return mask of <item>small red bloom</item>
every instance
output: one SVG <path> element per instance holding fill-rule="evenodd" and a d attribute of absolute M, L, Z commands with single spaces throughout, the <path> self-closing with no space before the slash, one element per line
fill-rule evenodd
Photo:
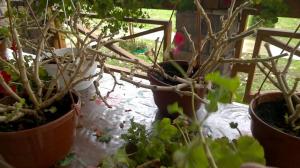
<path fill-rule="evenodd" d="M 13 52 L 17 52 L 17 46 L 15 41 L 12 42 L 11 50 L 13 50 Z"/>
<path fill-rule="evenodd" d="M 6 83 L 10 82 L 11 80 L 11 75 L 6 72 L 7 71 L 1 71 L 0 69 L 0 74 L 4 79 Z"/>
<path fill-rule="evenodd" d="M 9 74 L 5 71 L 0 70 L 0 76 L 2 76 L 5 82 L 8 84 L 10 83 L 12 79 L 10 74 Z M 0 94 L 9 95 L 5 92 L 7 91 L 1 86 L 0 87 Z M 12 85 L 11 88 L 15 93 L 17 89 L 15 85 Z"/>
<path fill-rule="evenodd" d="M 185 38 L 184 34 L 180 32 L 176 32 L 175 36 L 174 37 L 174 44 L 175 46 L 179 46 L 183 44 L 185 42 Z"/>

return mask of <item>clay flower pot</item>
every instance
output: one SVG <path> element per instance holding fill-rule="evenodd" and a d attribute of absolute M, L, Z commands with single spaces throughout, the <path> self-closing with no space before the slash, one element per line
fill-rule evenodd
<path fill-rule="evenodd" d="M 5 160 L 7 162 L 16 168 L 48 168 L 53 165 L 58 161 L 64 158 L 69 152 L 73 143 L 75 135 L 77 119 L 77 114 L 80 109 L 80 100 L 77 95 L 73 97 L 78 101 L 74 108 L 71 108 L 71 110 L 59 118 L 46 124 L 30 129 L 23 130 L 19 131 L 9 132 L 0 132 L 0 154 Z"/>
<path fill-rule="evenodd" d="M 72 49 L 73 48 L 61 48 L 63 49 L 58 49 L 54 50 L 54 53 L 58 56 L 63 56 L 67 54 L 71 55 L 72 54 L 78 54 L 78 52 L 76 48 Z M 89 87 L 93 82 L 95 78 L 94 78 L 90 80 L 83 81 L 74 86 L 74 90 L 78 91 L 83 90 Z M 54 63 L 48 63 L 50 64 L 45 64 L 44 66 L 50 76 L 56 76 L 58 69 L 57 65 Z M 63 72 L 64 78 L 61 76 L 59 78 L 59 87 L 62 88 L 66 85 L 65 84 L 64 77 L 65 78 L 67 82 L 70 78 L 70 75 L 74 75 L 73 74 L 66 71 Z M 97 64 L 95 61 L 89 69 L 85 74 L 82 74 L 82 77 L 88 77 L 97 73 Z M 86 69 L 89 65 L 89 60 L 88 62 L 83 64 L 81 70 L 82 70 Z"/>
<path fill-rule="evenodd" d="M 177 102 L 179 107 L 182 107 L 183 111 L 186 115 L 190 117 L 194 117 L 193 112 L 192 100 L 192 96 L 180 95 L 174 91 L 155 91 L 153 90 L 154 101 L 158 108 L 160 113 L 161 113 L 165 116 L 168 116 L 172 118 L 176 117 L 176 115 L 171 115 L 169 114 L 167 109 L 168 105 L 170 105 L 176 102 Z M 175 83 L 177 82 L 171 81 L 171 83 L 167 81 L 157 73 L 154 72 L 150 70 L 147 74 L 149 80 L 152 85 L 163 86 L 169 86 L 177 84 Z M 161 67 L 165 70 L 165 72 L 172 76 L 174 74 L 178 73 L 177 69 L 171 64 L 172 63 L 168 61 L 166 62 L 159 63 Z M 187 70 L 188 66 L 188 62 L 184 61 L 176 61 L 177 64 L 181 66 L 184 70 Z M 194 109 L 197 111 L 200 107 L 201 103 L 198 99 L 194 98 Z M 203 97 L 205 93 L 205 89 L 196 89 L 195 92 L 196 92 L 198 96 Z M 188 87 L 183 90 L 190 91 L 192 90 Z"/>
<path fill-rule="evenodd" d="M 257 108 L 263 103 L 268 103 L 272 102 L 271 106 L 274 106 L 279 103 L 284 103 L 282 93 L 278 92 L 272 92 L 270 93 L 265 93 L 260 95 L 251 101 L 249 108 L 249 111 L 252 119 L 251 124 L 251 130 L 253 135 L 260 143 L 264 149 L 266 162 L 268 166 L 271 166 L 283 168 L 298 168 L 300 164 L 300 138 L 286 133 L 279 129 L 272 126 L 266 122 L 262 119 L 261 115 L 277 115 L 278 111 L 269 111 L 261 112 L 258 115 Z"/>

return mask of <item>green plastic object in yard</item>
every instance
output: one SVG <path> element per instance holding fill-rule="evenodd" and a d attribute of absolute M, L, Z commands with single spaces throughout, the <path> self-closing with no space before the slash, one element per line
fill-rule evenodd
<path fill-rule="evenodd" d="M 134 54 L 144 54 L 147 50 L 147 48 L 137 48 L 139 49 L 132 50 L 131 53 Z"/>

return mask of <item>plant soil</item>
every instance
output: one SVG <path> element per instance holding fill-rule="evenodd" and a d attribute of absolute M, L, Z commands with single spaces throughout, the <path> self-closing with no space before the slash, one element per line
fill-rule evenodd
<path fill-rule="evenodd" d="M 259 104 L 255 110 L 255 112 L 258 116 L 260 118 L 265 122 L 271 126 L 276 128 L 284 132 L 295 136 L 300 137 L 300 132 L 295 132 L 285 121 L 285 115 L 286 115 L 288 110 L 286 104 L 283 100 L 279 101 L 273 102 L 268 102 Z"/>
<path fill-rule="evenodd" d="M 183 76 L 177 68 L 177 67 L 174 66 L 170 63 L 166 63 L 168 64 L 161 64 L 161 66 L 168 75 L 173 76 L 183 77 Z M 171 85 L 175 85 L 180 84 L 179 82 L 171 80 L 165 78 L 160 74 L 157 72 L 151 72 L 151 75 L 155 76 L 153 77 L 160 81 L 166 84 Z M 188 63 L 186 62 L 184 62 L 180 64 L 180 66 L 184 71 L 185 72 L 186 72 L 188 68 Z"/>
<path fill-rule="evenodd" d="M 48 108 L 55 107 L 56 107 L 57 111 L 52 113 L 51 111 L 47 112 L 43 111 L 42 113 L 44 113 L 46 120 L 41 121 L 30 115 L 26 115 L 18 120 L 10 123 L 0 122 L 0 132 L 8 132 L 19 131 L 29 129 L 46 124 L 59 118 L 69 112 L 72 108 L 72 99 L 71 99 L 69 94 L 67 94 L 64 98 L 59 101 L 56 102 L 51 106 Z M 75 104 L 76 103 L 78 102 L 77 97 L 78 96 L 73 96 Z"/>

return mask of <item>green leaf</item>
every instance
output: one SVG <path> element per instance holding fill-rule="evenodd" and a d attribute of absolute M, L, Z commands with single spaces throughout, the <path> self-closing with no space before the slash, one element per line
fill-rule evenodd
<path fill-rule="evenodd" d="M 99 142 L 108 143 L 111 141 L 112 137 L 110 134 L 106 134 L 102 135 L 98 137 L 97 138 L 97 139 Z"/>
<path fill-rule="evenodd" d="M 247 136 L 243 136 L 239 138 L 236 143 L 237 150 L 243 162 L 253 162 L 258 163 L 265 164 L 264 153 L 264 151 L 262 147 L 257 140 L 256 141 L 253 137 Z"/>
<path fill-rule="evenodd" d="M 120 163 L 122 163 L 126 165 L 129 165 L 129 159 L 124 148 L 122 148 L 118 150 L 117 151 L 114 156 L 115 160 Z"/>
<path fill-rule="evenodd" d="M 259 144 L 254 138 L 247 136 L 243 136 L 233 142 L 236 142 L 234 143 L 230 141 L 226 138 L 222 138 L 214 140 L 208 139 L 210 148 L 212 152 L 212 154 L 218 166 L 220 166 L 223 168 L 238 168 L 240 167 L 242 163 L 248 162 L 252 162 L 264 164 L 265 163 L 264 158 L 263 150 L 261 146 Z"/>
<path fill-rule="evenodd" d="M 25 104 L 26 102 L 24 98 L 23 97 L 20 101 L 15 103 L 14 106 L 15 106 L 17 111 L 22 108 Z"/>
<path fill-rule="evenodd" d="M 220 139 L 213 140 L 209 139 L 210 144 L 209 145 L 211 149 L 213 157 L 214 157 L 215 161 L 218 166 L 222 166 L 222 168 L 238 168 L 241 164 L 242 163 L 235 151 L 232 144 L 231 144 L 227 138 L 218 138 Z"/>
<path fill-rule="evenodd" d="M 227 90 L 232 91 L 230 92 L 235 92 L 239 86 L 240 84 L 239 78 L 237 76 L 233 78 L 226 77 L 221 75 L 220 72 L 215 72 L 208 74 L 205 77 L 206 82 L 207 81 L 211 81 L 214 84 L 221 86 Z"/>
<path fill-rule="evenodd" d="M 219 72 L 215 72 L 206 75 L 205 79 L 207 82 L 211 82 L 217 86 L 212 90 L 209 90 L 207 97 L 208 100 L 210 101 L 208 105 L 206 105 L 206 108 L 208 112 L 213 112 L 217 111 L 218 107 L 218 102 L 223 103 L 230 103 L 231 101 L 232 95 L 234 95 L 238 88 L 240 84 L 240 82 L 238 78 L 237 77 L 233 78 L 230 78 L 222 76 L 221 75 Z"/>
<path fill-rule="evenodd" d="M 160 140 L 156 138 L 153 138 L 146 147 L 146 151 L 148 156 L 154 159 L 158 159 L 162 157 L 166 152 L 165 150 L 165 146 L 163 142 Z"/>
<path fill-rule="evenodd" d="M 200 139 L 195 139 L 190 145 L 186 146 L 183 147 L 175 152 L 173 156 L 173 160 L 178 168 L 207 168 L 209 164 L 208 163 L 207 158 L 204 151 L 203 146 Z"/>
<path fill-rule="evenodd" d="M 182 114 L 183 114 L 183 108 L 182 108 L 178 106 L 178 102 L 176 102 L 167 106 L 168 113 L 173 114 L 177 113 Z"/>
<path fill-rule="evenodd" d="M 177 128 L 175 126 L 171 125 L 171 120 L 168 118 L 163 118 L 160 122 L 156 122 L 154 126 L 153 132 L 153 136 L 159 137 L 161 140 L 166 141 L 170 141 L 171 138 L 177 134 Z"/>
<path fill-rule="evenodd" d="M 76 157 L 75 153 L 70 153 L 62 160 L 60 160 L 58 164 L 60 165 L 58 166 L 62 166 L 62 167 L 70 165 L 72 162 L 72 161 L 76 159 Z"/>
<path fill-rule="evenodd" d="M 49 110 L 51 113 L 56 113 L 57 112 L 57 108 L 55 106 L 51 106 Z"/>
<path fill-rule="evenodd" d="M 39 67 L 39 77 L 43 80 L 47 80 L 45 81 L 51 80 L 51 76 L 48 75 L 48 73 L 44 67 Z"/>

